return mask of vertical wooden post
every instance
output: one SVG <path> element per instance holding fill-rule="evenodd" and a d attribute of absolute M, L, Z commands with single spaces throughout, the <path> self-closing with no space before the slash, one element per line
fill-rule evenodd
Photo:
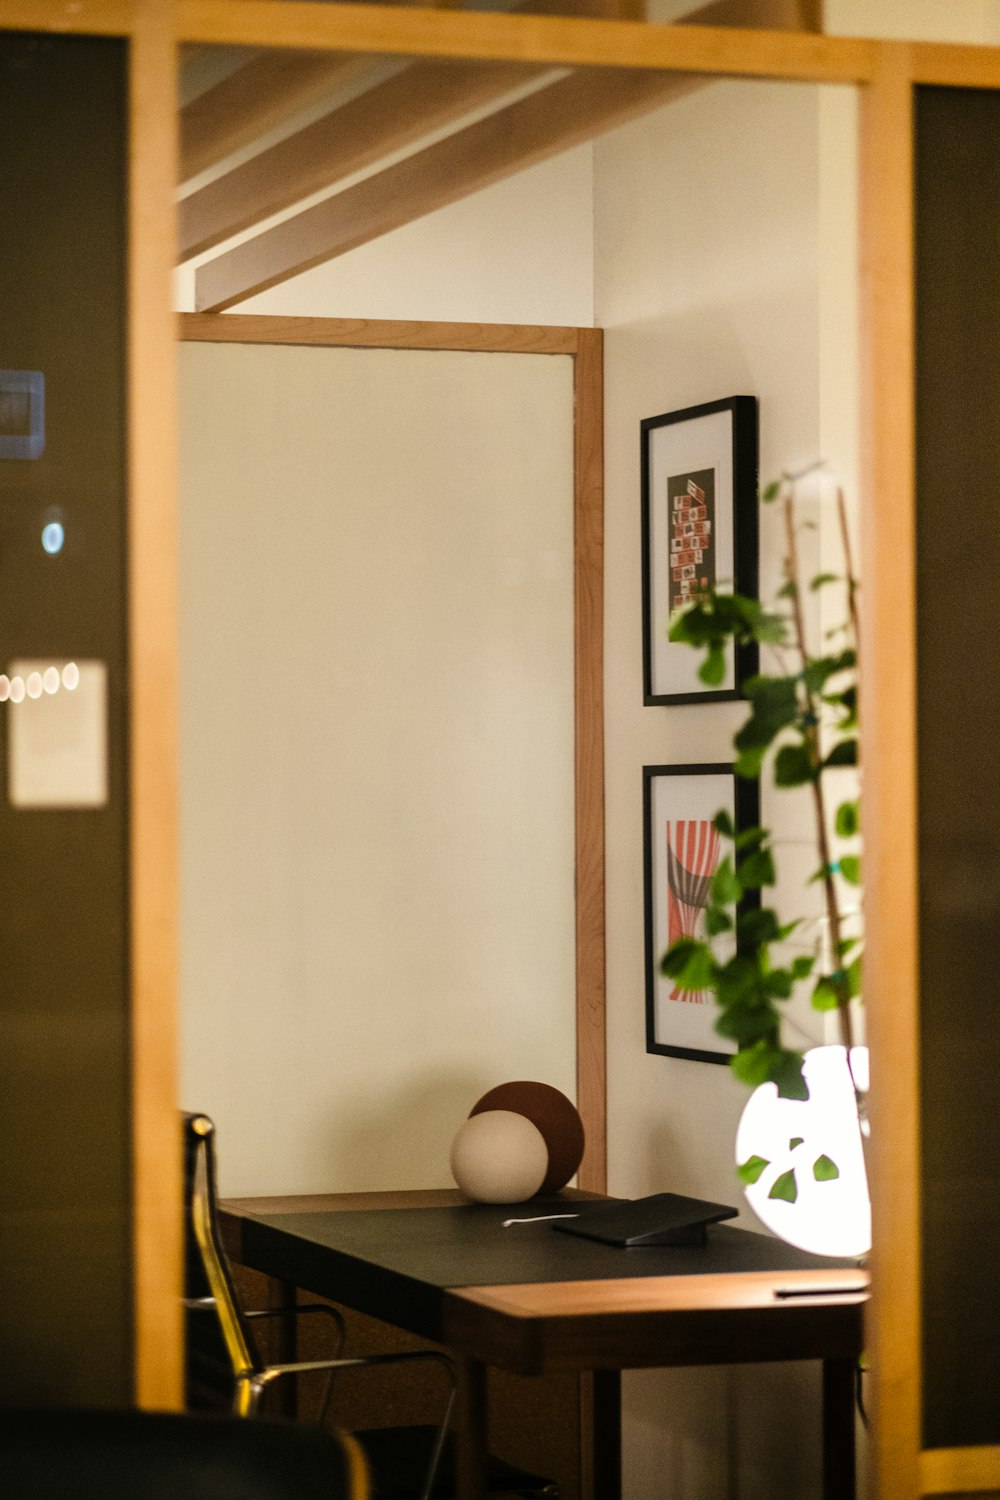
<path fill-rule="evenodd" d="M 135 1399 L 143 1407 L 176 1408 L 182 1397 L 181 1262 L 181 1172 L 176 1073 L 177 995 L 177 689 L 174 319 L 171 302 L 175 236 L 173 195 L 176 179 L 175 16 L 170 0 L 134 0 L 130 61 L 128 427 L 128 594 L 130 658 L 130 872 Z"/>
<path fill-rule="evenodd" d="M 870 1152 L 874 1219 L 873 1290 L 868 1340 L 872 1369 L 876 1500 L 912 1500 L 919 1494 L 920 1398 L 919 1112 L 915 512 L 915 377 L 913 233 L 913 90 L 910 48 L 902 44 L 880 46 L 875 76 L 861 91 L 861 166 L 865 466 L 861 511 L 862 573 L 866 583 L 861 594 L 861 714 L 864 738 L 864 804 L 866 928 L 865 991 L 872 1064 L 872 1132 Z"/>
<path fill-rule="evenodd" d="M 575 641 L 577 1082 L 577 1103 L 587 1131 L 586 1150 L 578 1181 L 580 1186 L 597 1192 L 607 1190 L 605 988 L 605 907 L 603 619 L 603 332 L 580 329 L 574 365 L 575 425 L 574 483 L 575 491 L 574 582 Z"/>

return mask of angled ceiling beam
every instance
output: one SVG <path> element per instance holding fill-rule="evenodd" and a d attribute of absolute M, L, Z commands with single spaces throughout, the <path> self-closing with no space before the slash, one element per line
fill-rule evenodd
<path fill-rule="evenodd" d="M 360 170 L 470 112 L 499 99 L 516 86 L 545 70 L 538 66 L 421 60 L 184 199 L 179 206 L 179 259 L 183 261 L 208 250 L 249 227 Z M 691 24 L 805 29 L 805 11 L 815 0 L 714 0 L 683 18 Z M 620 0 L 543 0 L 548 11 L 574 12 L 597 3 L 632 3 Z"/>
<path fill-rule="evenodd" d="M 221 311 L 303 272 L 569 148 L 704 84 L 703 77 L 634 70 L 580 70 L 344 191 L 201 266 L 196 273 L 196 305 L 199 311 Z"/>
<path fill-rule="evenodd" d="M 184 199 L 178 206 L 179 239 L 178 254 L 182 261 L 209 249 L 231 236 L 374 163 L 381 158 L 499 98 L 520 84 L 551 69 L 514 63 L 456 63 L 425 60 L 367 90 L 334 111 Z"/>
<path fill-rule="evenodd" d="M 355 54 L 313 53 L 271 48 L 260 53 L 222 81 L 195 98 L 180 111 L 180 177 L 184 182 L 245 146 L 333 90 L 371 72 L 377 59 Z"/>

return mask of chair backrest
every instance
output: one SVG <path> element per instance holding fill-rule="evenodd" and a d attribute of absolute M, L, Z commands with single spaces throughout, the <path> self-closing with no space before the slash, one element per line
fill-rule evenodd
<path fill-rule="evenodd" d="M 185 1202 L 185 1296 L 189 1301 L 210 1297 L 214 1300 L 214 1311 L 189 1311 L 187 1319 L 189 1404 L 200 1407 L 221 1405 L 218 1374 L 211 1375 L 212 1351 L 221 1335 L 229 1375 L 236 1381 L 237 1405 L 242 1380 L 257 1373 L 264 1367 L 247 1321 L 243 1316 L 223 1247 L 219 1228 L 213 1121 L 203 1114 L 183 1115 Z M 196 1379 L 199 1356 L 203 1368 L 207 1362 L 210 1370 L 208 1379 Z M 226 1381 L 226 1395 L 233 1389 Z"/>
<path fill-rule="evenodd" d="M 114 1500 L 282 1500 L 367 1500 L 369 1492 L 363 1459 L 354 1441 L 312 1428 L 242 1421 L 234 1417 L 212 1417 L 133 1411 L 8 1411 L 0 1412 L 0 1486 L 7 1500 L 92 1500 L 114 1496 Z"/>

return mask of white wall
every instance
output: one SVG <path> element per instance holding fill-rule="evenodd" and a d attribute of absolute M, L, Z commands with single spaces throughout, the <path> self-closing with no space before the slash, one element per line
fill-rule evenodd
<path fill-rule="evenodd" d="M 220 1129 L 220 1185 L 226 1195 L 447 1186 L 450 1139 L 480 1094 L 508 1078 L 539 1078 L 575 1096 L 575 1018 L 573 736 L 573 381 L 568 357 L 187 344 L 181 352 L 181 796 L 183 1104 L 213 1114 Z"/>
<path fill-rule="evenodd" d="M 996 44 L 1000 39 L 1000 0 L 926 0 L 824 0 L 824 29 L 830 34 L 926 41 L 939 41 L 970 44 Z"/>

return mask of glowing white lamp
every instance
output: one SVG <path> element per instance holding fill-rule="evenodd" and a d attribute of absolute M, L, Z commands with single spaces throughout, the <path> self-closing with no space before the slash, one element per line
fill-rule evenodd
<path fill-rule="evenodd" d="M 868 1053 L 865 1047 L 852 1048 L 850 1072 L 843 1045 L 813 1048 L 805 1054 L 804 1073 L 811 1097 L 805 1101 L 780 1098 L 773 1082 L 756 1088 L 743 1112 L 736 1138 L 736 1163 L 754 1180 L 743 1183 L 747 1201 L 760 1220 L 783 1240 L 807 1251 L 827 1256 L 856 1258 L 871 1249 L 871 1215 L 861 1134 L 851 1073 L 860 1092 L 868 1091 Z"/>

